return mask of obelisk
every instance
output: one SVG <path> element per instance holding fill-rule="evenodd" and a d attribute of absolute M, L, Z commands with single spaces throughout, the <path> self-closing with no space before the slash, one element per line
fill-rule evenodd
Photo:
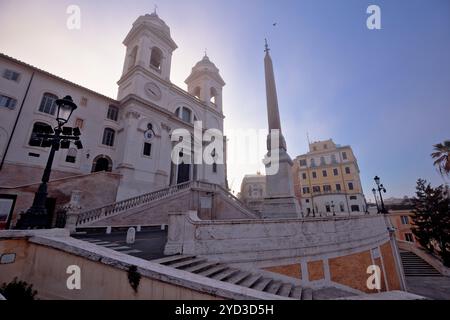
<path fill-rule="evenodd" d="M 263 218 L 296 218 L 300 217 L 300 207 L 297 198 L 295 197 L 292 173 L 292 167 L 293 163 L 290 157 L 287 153 L 287 148 L 285 140 L 282 133 L 275 80 L 272 60 L 269 51 L 270 51 L 266 39 L 265 50 L 265 60 L 264 58 L 268 122 L 269 132 L 267 140 L 267 148 L 268 152 L 265 159 L 266 173 L 266 194 L 262 211 Z M 274 138 L 279 141 L 273 141 Z"/>

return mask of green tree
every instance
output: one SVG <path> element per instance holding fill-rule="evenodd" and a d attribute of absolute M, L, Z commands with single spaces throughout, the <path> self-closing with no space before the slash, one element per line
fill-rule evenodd
<path fill-rule="evenodd" d="M 433 188 L 426 180 L 418 179 L 416 189 L 416 197 L 412 198 L 413 212 L 416 214 L 412 217 L 413 221 L 413 226 L 412 230 L 421 245 L 430 252 L 438 254 L 442 258 L 444 265 L 450 267 L 450 211 L 449 213 L 450 201 L 443 186 Z"/>
<path fill-rule="evenodd" d="M 434 164 L 438 169 L 442 176 L 447 175 L 447 177 L 450 173 L 450 140 L 448 140 L 443 143 L 440 143 L 433 146 L 434 147 L 434 151 L 431 155 L 432 158 L 435 159 Z"/>

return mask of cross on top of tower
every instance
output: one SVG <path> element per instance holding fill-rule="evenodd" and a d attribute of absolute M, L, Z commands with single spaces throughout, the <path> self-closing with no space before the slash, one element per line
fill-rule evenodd
<path fill-rule="evenodd" d="M 265 50 L 264 50 L 267 54 L 270 50 L 268 43 L 267 38 L 265 38 Z"/>

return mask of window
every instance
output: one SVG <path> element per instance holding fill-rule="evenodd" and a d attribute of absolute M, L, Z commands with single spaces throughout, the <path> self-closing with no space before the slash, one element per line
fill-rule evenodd
<path fill-rule="evenodd" d="M 65 161 L 69 163 L 75 163 L 76 161 L 77 151 L 78 150 L 74 148 L 70 148 L 68 151 Z"/>
<path fill-rule="evenodd" d="M 53 115 L 55 115 L 56 109 L 56 103 L 55 103 L 58 98 L 57 96 L 49 93 L 45 93 L 41 101 L 40 108 L 39 106 L 39 111 L 45 113 Z"/>
<path fill-rule="evenodd" d="M 327 177 L 327 170 L 323 170 L 322 173 L 323 177 Z"/>
<path fill-rule="evenodd" d="M 302 189 L 303 193 L 304 194 L 309 194 L 310 192 L 310 191 L 309 187 L 303 187 L 303 191 Z"/>
<path fill-rule="evenodd" d="M 311 201 L 309 199 L 305 199 L 305 202 L 308 203 Z"/>
<path fill-rule="evenodd" d="M 75 127 L 80 128 L 78 129 L 82 129 L 84 125 L 84 120 L 80 118 L 77 118 L 75 122 Z"/>
<path fill-rule="evenodd" d="M 104 131 L 102 142 L 103 145 L 110 146 L 114 146 L 115 132 L 114 130 L 109 128 L 105 128 Z"/>
<path fill-rule="evenodd" d="M 350 167 L 345 167 L 345 172 L 346 174 L 350 174 Z"/>
<path fill-rule="evenodd" d="M 196 98 L 200 99 L 201 95 L 201 89 L 200 87 L 196 87 L 193 92 L 193 94 Z"/>
<path fill-rule="evenodd" d="M 311 165 L 311 167 L 315 167 L 316 166 L 315 161 L 315 160 L 313 157 L 310 161 Z"/>
<path fill-rule="evenodd" d="M 87 106 L 88 100 L 86 97 L 82 97 L 80 103 L 81 106 Z"/>
<path fill-rule="evenodd" d="M 351 207 L 351 211 L 354 212 L 359 212 L 359 206 L 357 205 L 352 205 Z"/>
<path fill-rule="evenodd" d="M 324 149 L 328 149 L 328 145 L 326 144 L 324 144 Z"/>
<path fill-rule="evenodd" d="M 181 107 L 177 109 L 175 113 L 176 113 L 177 117 L 178 117 L 184 121 L 190 123 L 192 123 L 192 111 L 189 109 L 185 107 Z M 194 119 L 195 121 L 195 116 Z"/>
<path fill-rule="evenodd" d="M 320 156 L 320 161 L 321 165 L 325 165 L 326 164 L 325 159 L 326 158 L 322 156 L 321 158 Z"/>
<path fill-rule="evenodd" d="M 350 200 L 357 200 L 357 196 L 350 196 Z"/>
<path fill-rule="evenodd" d="M 313 149 L 313 151 L 317 151 L 317 147 L 314 146 Z"/>
<path fill-rule="evenodd" d="M 300 167 L 301 166 L 303 167 L 307 165 L 306 159 L 303 159 L 299 160 Z"/>
<path fill-rule="evenodd" d="M 330 205 L 328 204 L 326 204 L 326 212 L 331 212 L 330 207 Z"/>
<path fill-rule="evenodd" d="M 4 107 L 9 109 L 12 110 L 14 109 L 17 103 L 17 100 L 14 99 L 3 95 L 0 95 L 0 107 Z"/>
<path fill-rule="evenodd" d="M 217 173 L 217 164 L 215 163 L 212 164 L 212 169 L 213 173 Z"/>
<path fill-rule="evenodd" d="M 334 164 L 338 163 L 337 162 L 336 156 L 337 155 L 333 154 L 331 156 L 331 162 Z"/>
<path fill-rule="evenodd" d="M 158 48 L 157 47 L 153 47 L 151 55 L 150 64 L 151 67 L 156 70 L 160 72 L 161 70 L 162 57 L 163 57 L 162 51 Z"/>
<path fill-rule="evenodd" d="M 333 171 L 334 176 L 338 176 L 339 172 L 338 174 L 338 169 L 336 168 L 334 168 Z"/>
<path fill-rule="evenodd" d="M 401 221 L 403 225 L 408 225 L 409 223 L 409 217 L 407 216 L 401 216 Z"/>
<path fill-rule="evenodd" d="M 340 184 L 336 184 L 336 191 L 341 191 L 341 185 Z"/>
<path fill-rule="evenodd" d="M 314 170 L 312 173 L 312 176 L 314 179 L 317 178 L 317 174 Z"/>
<path fill-rule="evenodd" d="M 35 135 L 38 133 L 44 133 L 49 132 L 47 133 L 53 132 L 51 126 L 45 123 L 40 122 L 36 122 L 35 124 L 34 122 L 32 133 L 29 141 L 29 145 L 32 146 L 41 147 L 42 145 L 43 140 L 38 138 L 36 139 Z"/>
<path fill-rule="evenodd" d="M 331 186 L 329 185 L 324 185 L 323 187 L 323 191 L 326 192 L 331 192 Z"/>
<path fill-rule="evenodd" d="M 17 72 L 12 70 L 6 69 L 3 74 L 3 76 L 5 79 L 17 82 L 19 81 L 20 73 Z"/>
<path fill-rule="evenodd" d="M 354 186 L 352 182 L 349 182 L 348 184 L 349 190 L 354 190 Z"/>
<path fill-rule="evenodd" d="M 345 211 L 345 208 L 344 203 L 341 202 L 340 205 L 340 211 L 343 212 Z"/>
<path fill-rule="evenodd" d="M 152 145 L 153 144 L 145 142 L 144 144 L 143 153 L 144 156 L 151 157 Z"/>
<path fill-rule="evenodd" d="M 412 233 L 405 233 L 405 240 L 408 242 L 414 242 L 413 235 Z"/>
<path fill-rule="evenodd" d="M 302 177 L 305 181 L 307 178 L 307 177 L 306 173 L 302 173 Z"/>
<path fill-rule="evenodd" d="M 111 120 L 116 121 L 118 120 L 118 115 L 119 111 L 118 107 L 114 106 L 110 105 L 112 106 L 109 106 L 107 114 L 107 118 Z"/>
<path fill-rule="evenodd" d="M 342 158 L 345 160 L 347 160 L 347 153 L 346 152 L 342 152 Z"/>
<path fill-rule="evenodd" d="M 320 186 L 313 186 L 313 192 L 316 193 L 320 193 L 320 189 L 321 191 Z"/>

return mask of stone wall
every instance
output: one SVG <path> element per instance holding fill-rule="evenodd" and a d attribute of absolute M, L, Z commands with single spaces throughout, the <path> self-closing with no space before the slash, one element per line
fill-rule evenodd
<path fill-rule="evenodd" d="M 180 253 L 204 256 L 239 267 L 258 267 L 267 271 L 278 273 L 296 278 L 309 286 L 316 287 L 333 285 L 353 289 L 356 293 L 366 292 L 375 293 L 366 286 L 368 277 L 367 268 L 371 265 L 378 265 L 382 271 L 381 291 L 401 289 L 401 273 L 394 257 L 391 240 L 384 218 L 379 215 L 306 219 L 252 220 L 209 221 L 201 221 L 193 211 L 188 213 L 171 213 L 169 220 L 169 236 L 166 248 L 167 253 Z"/>
<path fill-rule="evenodd" d="M 32 285 L 38 292 L 38 299 L 97 299 L 128 300 L 132 299 L 141 300 L 190 300 L 255 299 L 281 299 L 281 297 L 266 293 L 225 283 L 154 263 L 68 237 L 68 233 L 63 230 L 52 230 L 28 231 L 0 231 L 0 256 L 4 254 L 16 254 L 13 263 L 0 264 L 0 285 L 12 281 L 15 277 Z M 68 290 L 67 281 L 70 275 L 67 271 L 68 266 L 79 266 L 81 273 L 81 290 Z M 130 266 L 136 266 L 141 278 L 137 293 L 132 288 L 128 280 L 128 271 Z"/>
<path fill-rule="evenodd" d="M 60 207 L 68 203 L 71 197 L 72 191 L 77 190 L 82 191 L 80 205 L 85 209 L 89 209 L 115 202 L 117 190 L 120 180 L 120 175 L 106 172 L 101 172 L 92 174 L 75 176 L 58 179 L 53 179 L 48 184 L 48 198 L 52 198 L 56 199 L 56 208 Z M 35 184 L 12 188 L 4 188 L 0 187 L 0 194 L 16 195 L 17 198 L 11 223 L 13 227 L 17 221 L 19 214 L 31 207 L 35 193 L 39 186 L 38 182 Z"/>

